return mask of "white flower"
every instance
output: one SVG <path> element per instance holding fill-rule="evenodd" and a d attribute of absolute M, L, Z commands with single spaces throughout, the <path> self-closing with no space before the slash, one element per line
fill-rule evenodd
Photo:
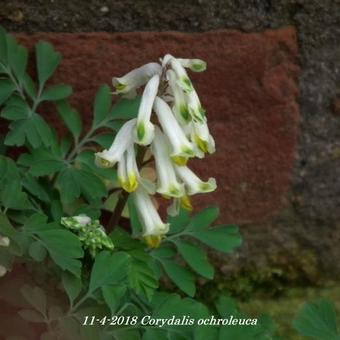
<path fill-rule="evenodd" d="M 97 166 L 105 168 L 112 167 L 119 161 L 123 154 L 127 149 L 133 142 L 133 130 L 136 124 L 136 119 L 133 119 L 126 122 L 121 128 L 117 134 L 111 147 L 107 151 L 106 149 L 101 152 L 97 152 L 95 155 L 95 162 Z"/>
<path fill-rule="evenodd" d="M 163 223 L 154 205 L 151 200 L 150 196 L 143 190 L 139 188 L 133 195 L 137 211 L 140 218 L 141 223 L 143 227 L 143 236 L 148 246 L 154 248 L 159 246 L 161 242 L 163 236 L 168 232 L 169 228 L 169 224 Z"/>
<path fill-rule="evenodd" d="M 156 74 L 150 79 L 144 89 L 141 101 L 138 112 L 137 123 L 135 134 L 135 139 L 138 144 L 143 145 L 149 145 L 152 141 L 154 134 L 154 127 L 150 120 L 152 109 L 153 104 L 157 94 L 159 85 L 160 78 L 158 74 Z"/>
<path fill-rule="evenodd" d="M 0 277 L 2 277 L 7 273 L 7 269 L 2 265 L 0 265 Z"/>
<path fill-rule="evenodd" d="M 140 183 L 146 191 L 150 194 L 155 194 L 155 186 L 153 182 L 142 177 L 139 172 L 136 160 L 135 149 L 133 144 L 131 144 L 123 155 L 118 164 L 118 179 L 121 186 L 124 190 L 130 193 L 136 190 L 139 186 Z"/>
<path fill-rule="evenodd" d="M 188 167 L 184 166 L 175 166 L 175 169 L 177 174 L 181 179 L 184 182 L 188 195 L 194 195 L 198 193 L 205 193 L 214 191 L 216 188 L 216 182 L 214 178 L 208 178 L 210 179 L 206 182 L 203 181 L 192 172 Z"/>
<path fill-rule="evenodd" d="M 191 91 L 191 92 L 186 94 L 187 100 L 188 110 L 194 121 L 203 122 L 206 120 L 205 110 L 204 109 L 201 104 L 198 96 L 195 90 Z"/>
<path fill-rule="evenodd" d="M 203 153 L 210 153 L 210 154 L 215 152 L 215 142 L 209 131 L 209 130 L 208 126 L 206 122 L 193 122 L 192 125 L 191 135 L 191 139 Z"/>
<path fill-rule="evenodd" d="M 191 120 L 191 118 L 186 101 L 186 99 L 183 91 L 181 87 L 177 85 L 177 80 L 175 72 L 172 70 L 168 70 L 167 73 L 167 77 L 172 94 L 174 98 L 174 102 L 173 111 L 176 116 L 177 119 L 183 126 Z"/>
<path fill-rule="evenodd" d="M 149 63 L 142 66 L 131 71 L 122 77 L 114 77 L 112 80 L 113 85 L 116 89 L 116 93 L 121 94 L 126 94 L 130 93 L 134 91 L 138 88 L 146 83 L 150 78 L 156 74 L 161 74 L 161 68 L 160 64 L 156 63 Z"/>
<path fill-rule="evenodd" d="M 202 72 L 206 70 L 207 64 L 206 62 L 200 59 L 189 59 L 177 58 L 177 59 L 181 64 L 183 67 L 188 68 L 192 71 L 197 72 Z"/>
<path fill-rule="evenodd" d="M 173 114 L 169 106 L 162 98 L 156 97 L 154 104 L 154 109 L 157 115 L 159 121 L 165 133 L 166 134 L 173 149 L 171 155 L 172 160 L 179 164 L 185 164 L 189 157 L 194 157 L 195 153 L 194 150 L 194 146 L 188 140 Z"/>
<path fill-rule="evenodd" d="M 182 65 L 179 60 L 173 57 L 169 59 L 169 62 L 177 77 L 177 82 L 180 87 L 186 92 L 189 93 L 194 90 L 192 83 L 185 69 Z"/>
<path fill-rule="evenodd" d="M 134 146 L 132 143 L 127 150 L 123 155 L 118 164 L 118 179 L 122 188 L 126 191 L 130 193 L 134 191 L 138 188 L 138 180 L 139 174 L 136 162 L 135 155 Z"/>
<path fill-rule="evenodd" d="M 184 195 L 184 189 L 183 185 L 178 182 L 176 176 L 171 160 L 169 156 L 169 149 L 168 144 L 166 138 L 157 126 L 155 133 L 155 138 L 152 144 L 152 150 L 153 154 L 154 154 L 157 172 L 158 184 L 157 192 L 167 197 L 180 197 Z"/>
<path fill-rule="evenodd" d="M 4 247 L 8 247 L 10 244 L 10 240 L 9 238 L 4 236 L 0 236 L 0 246 Z"/>

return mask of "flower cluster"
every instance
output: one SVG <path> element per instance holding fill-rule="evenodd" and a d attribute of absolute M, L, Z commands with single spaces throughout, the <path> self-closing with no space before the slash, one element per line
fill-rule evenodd
<path fill-rule="evenodd" d="M 206 153 L 213 153 L 215 149 L 215 142 L 209 131 L 206 115 L 198 96 L 187 73 L 187 69 L 197 72 L 205 71 L 206 63 L 199 59 L 186 59 L 176 58 L 168 54 L 157 63 L 150 63 L 133 70 L 121 78 L 112 78 L 117 93 L 130 98 L 136 95 L 138 89 L 145 85 L 143 90 L 137 118 L 127 121 L 118 132 L 110 148 L 96 153 L 96 164 L 100 167 L 113 167 L 117 164 L 118 178 L 122 188 L 133 195 L 138 213 L 144 229 L 143 236 L 149 247 L 157 247 L 169 228 L 168 224 L 163 223 L 154 205 L 150 196 L 157 192 L 166 198 L 173 199 L 173 203 L 168 210 L 169 214 L 177 214 L 180 206 L 188 209 L 192 209 L 189 196 L 199 193 L 212 192 L 216 187 L 215 179 L 211 178 L 207 181 L 203 181 L 194 174 L 187 165 L 188 160 L 196 157 L 203 158 Z M 147 146 L 153 155 L 157 176 L 157 183 L 152 183 L 141 176 L 139 169 L 140 165 L 136 160 L 136 148 L 138 146 Z"/>
<path fill-rule="evenodd" d="M 85 249 L 88 249 L 92 257 L 95 257 L 97 251 L 103 249 L 113 250 L 114 246 L 110 238 L 106 234 L 104 228 L 100 224 L 99 220 L 93 220 L 86 215 L 77 215 L 79 216 L 68 217 L 64 217 L 60 220 L 62 225 L 76 233 L 79 239 L 83 245 Z"/>

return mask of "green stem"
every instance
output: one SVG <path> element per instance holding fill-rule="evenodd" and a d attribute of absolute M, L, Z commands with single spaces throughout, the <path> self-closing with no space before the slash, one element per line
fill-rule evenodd
<path fill-rule="evenodd" d="M 72 162 L 79 152 L 83 145 L 87 143 L 91 138 L 93 134 L 97 128 L 91 128 L 86 134 L 80 141 L 75 140 L 75 145 L 73 149 L 69 154 L 66 159 L 67 162 Z"/>
<path fill-rule="evenodd" d="M 76 304 L 72 306 L 72 304 L 70 307 L 70 311 L 69 309 L 68 315 L 70 315 L 74 313 L 79 307 L 82 304 L 89 298 L 91 297 L 91 293 L 87 292 Z"/>

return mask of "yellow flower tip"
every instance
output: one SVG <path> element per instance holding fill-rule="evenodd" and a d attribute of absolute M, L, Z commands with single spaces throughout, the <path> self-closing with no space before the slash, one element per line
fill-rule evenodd
<path fill-rule="evenodd" d="M 160 235 L 146 235 L 148 236 L 144 236 L 144 240 L 148 247 L 151 248 L 158 248 L 160 245 L 162 240 L 162 236 Z"/>
<path fill-rule="evenodd" d="M 114 164 L 106 159 L 101 157 L 100 155 L 96 154 L 95 163 L 98 167 L 103 168 L 109 168 L 113 166 Z"/>
<path fill-rule="evenodd" d="M 181 197 L 180 201 L 181 205 L 181 207 L 185 209 L 185 210 L 192 211 L 193 209 L 193 207 L 189 196 L 185 195 L 186 196 Z"/>
<path fill-rule="evenodd" d="M 188 161 L 188 158 L 181 156 L 172 156 L 171 158 L 173 162 L 177 165 L 182 166 L 186 166 Z"/>
<path fill-rule="evenodd" d="M 122 188 L 129 193 L 133 192 L 137 190 L 139 184 L 137 178 L 135 174 L 131 175 L 130 175 L 127 181 L 125 181 L 120 178 L 119 177 L 119 182 Z"/>
<path fill-rule="evenodd" d="M 119 82 L 115 85 L 115 89 L 119 92 L 121 92 L 125 90 L 127 86 L 126 84 L 120 83 Z"/>
<path fill-rule="evenodd" d="M 195 142 L 198 147 L 202 152 L 207 153 L 208 153 L 208 142 L 203 140 L 198 136 L 195 136 Z"/>

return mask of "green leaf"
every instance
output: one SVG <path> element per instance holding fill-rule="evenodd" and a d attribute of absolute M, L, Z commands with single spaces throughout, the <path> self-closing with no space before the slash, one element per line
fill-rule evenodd
<path fill-rule="evenodd" d="M 69 298 L 70 304 L 73 305 L 74 300 L 78 297 L 80 293 L 82 288 L 82 284 L 81 279 L 70 273 L 66 272 L 65 271 L 62 275 L 62 283 L 65 290 Z"/>
<path fill-rule="evenodd" d="M 106 285 L 101 288 L 104 299 L 106 303 L 109 307 L 112 315 L 114 315 L 116 312 L 121 302 L 127 291 L 127 287 L 125 286 Z"/>
<path fill-rule="evenodd" d="M 29 167 L 29 172 L 31 175 L 36 177 L 50 175 L 65 168 L 66 166 L 63 161 L 60 157 L 49 150 L 40 148 L 42 149 L 37 149 L 32 151 L 32 154 L 22 154 L 17 162 L 20 164 Z"/>
<path fill-rule="evenodd" d="M 26 92 L 33 101 L 37 96 L 37 89 L 35 84 L 33 80 L 30 76 L 29 74 L 25 73 L 23 77 L 23 86 Z"/>
<path fill-rule="evenodd" d="M 42 117 L 35 113 L 33 113 L 26 119 L 22 119 L 14 121 L 10 125 L 10 130 L 6 137 L 5 142 L 6 145 L 13 145 L 20 146 L 24 145 L 26 140 L 31 144 L 33 148 L 37 148 L 42 145 L 49 146 L 52 140 L 52 135 L 50 127 Z"/>
<path fill-rule="evenodd" d="M 75 138 L 78 139 L 81 133 L 82 129 L 82 122 L 79 113 L 73 108 L 71 106 L 67 101 L 60 101 L 57 105 L 57 109 L 65 124 Z"/>
<path fill-rule="evenodd" d="M 128 275 L 128 279 L 129 285 L 137 294 L 141 294 L 145 296 L 149 300 L 151 300 L 153 293 L 157 289 L 158 285 L 158 280 L 153 271 L 149 266 L 148 263 L 149 262 L 141 261 L 135 258 L 132 258 L 130 264 L 129 272 Z"/>
<path fill-rule="evenodd" d="M 78 161 L 81 163 L 81 167 L 82 169 L 95 174 L 102 178 L 108 179 L 109 180 L 114 184 L 117 180 L 117 173 L 115 169 L 111 168 L 100 168 L 95 165 L 95 157 L 94 152 L 89 150 L 86 150 L 82 152 L 77 156 L 76 161 Z"/>
<path fill-rule="evenodd" d="M 190 223 L 190 215 L 188 211 L 184 209 L 181 208 L 178 215 L 176 216 L 168 216 L 168 222 L 170 225 L 169 235 L 175 234 L 180 232 L 184 230 L 186 226 Z"/>
<path fill-rule="evenodd" d="M 173 282 L 185 293 L 190 296 L 194 296 L 195 294 L 196 289 L 195 284 L 195 278 L 193 274 L 185 268 L 181 266 L 172 260 L 166 259 L 161 259 L 161 263 L 166 273 Z"/>
<path fill-rule="evenodd" d="M 48 230 L 48 231 L 37 233 L 42 243 L 44 244 L 53 260 L 57 264 L 63 269 L 69 271 L 78 277 L 80 277 L 81 263 L 78 259 L 83 256 L 83 251 L 79 239 L 72 233 L 66 230 Z"/>
<path fill-rule="evenodd" d="M 31 243 L 29 247 L 29 254 L 35 261 L 40 262 L 44 261 L 44 260 L 46 257 L 47 253 L 46 249 L 40 241 L 35 241 Z"/>
<path fill-rule="evenodd" d="M 15 89 L 15 86 L 12 81 L 11 81 L 7 79 L 0 79 L 0 105 L 1 105 L 11 96 Z"/>
<path fill-rule="evenodd" d="M 79 198 L 82 193 L 89 202 L 92 199 L 98 199 L 106 195 L 106 188 L 102 180 L 92 173 L 88 171 L 80 169 L 70 168 L 66 168 L 59 174 L 57 180 L 57 184 L 60 188 L 61 196 L 62 201 L 66 203 L 70 203 Z"/>
<path fill-rule="evenodd" d="M 15 105 L 9 103 L 5 106 L 1 112 L 1 117 L 2 117 L 8 120 L 13 120 L 13 121 L 26 119 L 29 118 L 30 112 L 31 112 L 28 106 L 27 105 L 23 106 Z"/>
<path fill-rule="evenodd" d="M 122 252 L 112 253 L 107 251 L 103 251 L 97 255 L 92 269 L 89 287 L 89 292 L 93 292 L 97 289 L 103 286 L 108 285 L 115 284 L 125 278 L 127 274 L 129 263 L 129 257 L 126 253 Z"/>
<path fill-rule="evenodd" d="M 188 226 L 187 230 L 192 231 L 199 231 L 207 228 L 216 220 L 219 215 L 219 209 L 216 207 L 210 207 L 203 210 L 193 217 L 190 222 Z"/>
<path fill-rule="evenodd" d="M 12 35 L 7 34 L 7 52 L 8 62 L 15 75 L 19 81 L 19 83 L 22 83 L 23 77 L 26 69 L 28 58 L 28 52 L 26 48 L 18 44 L 15 39 Z"/>
<path fill-rule="evenodd" d="M 131 237 L 130 233 L 129 233 L 123 229 L 118 227 L 116 227 L 109 236 L 117 249 L 129 250 L 141 248 L 144 249 L 144 245 L 139 241 L 138 240 Z"/>
<path fill-rule="evenodd" d="M 140 95 L 135 98 L 133 99 L 121 99 L 118 103 L 114 105 L 110 114 L 111 120 L 115 119 L 115 120 L 119 119 L 128 120 L 137 117 L 141 99 Z"/>
<path fill-rule="evenodd" d="M 188 232 L 185 234 L 192 236 L 211 247 L 222 252 L 229 253 L 233 250 L 241 245 L 241 237 L 239 233 L 239 230 L 237 226 L 229 225 L 231 226 L 220 226 L 212 228 L 207 230 L 203 230 L 199 229 Z"/>
<path fill-rule="evenodd" d="M 111 133 L 107 133 L 94 136 L 94 137 L 90 139 L 95 142 L 103 148 L 107 149 L 111 146 L 115 136 Z"/>
<path fill-rule="evenodd" d="M 213 279 L 214 274 L 214 270 L 213 266 L 209 263 L 206 252 L 198 247 L 187 242 L 178 240 L 175 243 L 179 252 L 183 258 L 189 265 L 191 268 L 199 274 L 209 279 Z"/>
<path fill-rule="evenodd" d="M 76 199 L 80 197 L 81 193 L 81 189 L 79 184 L 77 180 L 77 170 L 72 168 L 67 168 L 60 172 L 60 174 L 58 175 L 56 183 L 60 190 L 61 198 L 61 200 L 65 203 L 70 203 L 72 202 Z"/>
<path fill-rule="evenodd" d="M 5 156 L 0 156 L 0 184 L 3 185 L 8 182 L 15 181 L 19 182 L 21 178 L 19 172 L 15 163 L 13 160 Z"/>
<path fill-rule="evenodd" d="M 44 90 L 40 98 L 40 101 L 55 101 L 62 100 L 68 97 L 72 94 L 72 88 L 70 85 L 58 84 L 59 85 L 54 85 Z"/>
<path fill-rule="evenodd" d="M 334 304 L 330 301 L 323 299 L 310 303 L 305 304 L 293 323 L 294 328 L 300 333 L 305 336 L 310 337 L 314 339 L 327 340 L 340 340 L 340 335 L 337 327 L 336 320 L 336 316 Z"/>
<path fill-rule="evenodd" d="M 55 51 L 53 47 L 50 43 L 44 42 L 39 42 L 36 46 L 36 57 L 38 76 L 39 81 L 42 86 L 51 76 L 52 76 L 59 64 L 61 59 L 61 54 Z"/>
<path fill-rule="evenodd" d="M 7 101 L 5 106 L 1 112 L 1 116 L 6 119 L 11 120 L 28 119 L 31 115 L 31 110 L 26 101 L 20 97 L 15 95 L 16 96 L 11 96 Z"/>
<path fill-rule="evenodd" d="M 45 189 L 38 181 L 38 180 L 28 173 L 26 173 L 24 179 L 23 177 L 22 183 L 24 187 L 29 193 L 38 198 L 42 201 L 48 203 L 50 202 L 50 199 Z"/>
<path fill-rule="evenodd" d="M 46 315 L 46 305 L 47 307 L 46 295 L 44 291 L 40 288 L 36 286 L 37 287 L 32 287 L 28 285 L 24 285 L 20 290 L 21 293 L 29 304 L 33 307 L 39 312 L 43 315 Z"/>
<path fill-rule="evenodd" d="M 62 228 L 59 224 L 53 223 L 47 223 L 47 217 L 39 214 L 34 214 L 25 222 L 24 229 L 27 233 L 36 235 L 48 251 L 51 257 L 58 266 L 65 270 L 67 270 L 80 278 L 81 267 L 81 263 L 79 260 L 83 255 L 81 244 L 77 236 L 71 232 Z"/>
<path fill-rule="evenodd" d="M 32 208 L 32 206 L 29 201 L 26 193 L 22 192 L 21 189 L 21 184 L 18 182 L 13 182 L 15 181 L 7 183 L 6 184 L 2 189 L 1 187 L 0 195 L 0 199 L 3 206 L 7 209 L 23 210 Z"/>
<path fill-rule="evenodd" d="M 94 106 L 94 117 L 93 126 L 96 127 L 100 126 L 107 117 L 109 115 L 112 104 L 112 92 L 109 86 L 107 85 L 102 85 L 99 89 L 96 95 Z"/>
<path fill-rule="evenodd" d="M 1 213 L 0 216 L 0 233 L 1 235 L 9 237 L 11 239 L 15 239 L 17 236 L 17 230 L 12 226 L 7 217 L 7 216 Z"/>

